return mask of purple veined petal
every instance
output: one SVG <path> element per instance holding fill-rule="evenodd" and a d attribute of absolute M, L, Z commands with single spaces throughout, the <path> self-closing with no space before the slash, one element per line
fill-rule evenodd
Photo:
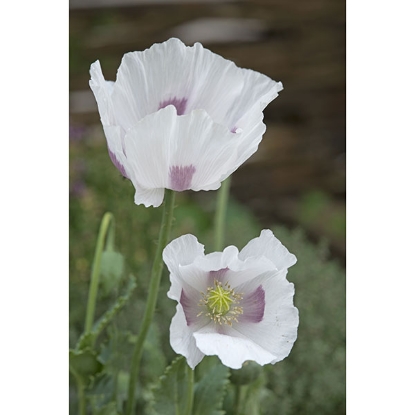
<path fill-rule="evenodd" d="M 230 132 L 226 127 L 215 123 L 204 110 L 196 110 L 182 116 L 178 116 L 176 110 L 172 105 L 168 106 L 144 118 L 125 134 L 125 157 L 128 162 L 126 170 L 135 187 L 139 187 L 143 189 L 158 189 L 167 188 L 177 191 L 191 190 L 195 191 L 204 190 L 213 190 L 219 188 L 228 171 L 232 170 L 237 156 L 238 135 Z M 137 196 L 135 200 L 137 204 L 142 203 Z"/>
<path fill-rule="evenodd" d="M 229 119 L 234 125 L 238 125 L 238 120 L 244 118 L 252 112 L 263 111 L 268 104 L 276 98 L 283 89 L 283 86 L 281 82 L 276 82 L 265 75 L 249 69 L 241 68 L 241 72 L 243 79 L 242 83 L 243 85 L 237 100 L 235 100 L 227 115 Z"/>
<path fill-rule="evenodd" d="M 288 268 L 297 262 L 295 255 L 291 254 L 285 246 L 276 238 L 271 230 L 262 230 L 260 236 L 251 240 L 241 251 L 238 256 L 242 260 L 248 259 L 246 258 L 263 256 L 272 261 L 278 270 Z"/>
<path fill-rule="evenodd" d="M 213 286 L 215 280 L 222 283 L 226 282 L 225 274 L 229 271 L 229 268 L 228 267 L 215 271 L 210 271 L 208 275 L 208 284 L 209 286 Z"/>
<path fill-rule="evenodd" d="M 214 252 L 207 254 L 203 257 L 195 258 L 195 265 L 208 273 L 213 272 L 224 272 L 223 270 L 227 269 L 226 278 L 225 282 L 229 282 L 228 279 L 231 274 L 232 276 L 233 265 L 235 261 L 239 261 L 238 260 L 239 249 L 234 246 L 227 246 L 223 252 Z"/>
<path fill-rule="evenodd" d="M 89 83 L 90 87 L 93 92 L 96 99 L 101 119 L 102 125 L 115 125 L 116 120 L 112 101 L 111 97 L 114 86 L 114 82 L 110 81 L 106 81 L 103 75 L 100 63 L 101 62 L 97 61 L 92 64 L 90 69 L 91 79 Z"/>
<path fill-rule="evenodd" d="M 264 316 L 265 304 L 265 292 L 261 284 L 257 289 L 250 294 L 244 297 L 240 304 L 243 309 L 243 314 L 237 318 L 241 323 L 247 322 L 254 323 L 258 323 L 262 321 Z"/>
<path fill-rule="evenodd" d="M 108 151 L 111 161 L 124 177 L 129 178 L 123 165 L 117 158 L 115 154 L 108 148 Z"/>
<path fill-rule="evenodd" d="M 187 292 L 182 288 L 180 299 L 180 303 L 182 306 L 185 316 L 187 325 L 189 326 L 195 323 L 200 322 L 198 315 L 201 310 L 198 303 L 200 296 L 198 292 L 188 285 L 186 288 Z"/>
<path fill-rule="evenodd" d="M 185 266 L 180 266 L 178 272 L 180 276 L 182 283 L 193 288 L 197 293 L 198 302 L 200 299 L 200 293 L 205 292 L 208 287 L 214 285 L 212 284 L 209 285 L 209 273 L 199 268 L 196 264 L 193 263 Z M 190 294 L 189 293 L 186 289 L 186 294 Z"/>
<path fill-rule="evenodd" d="M 160 109 L 167 107 L 168 105 L 172 105 L 176 108 L 177 114 L 178 115 L 184 115 L 185 113 L 186 108 L 187 104 L 187 98 L 183 98 L 179 99 L 179 98 L 174 97 L 169 99 L 165 100 L 160 103 L 159 108 Z"/>
<path fill-rule="evenodd" d="M 195 259 L 200 256 L 204 256 L 204 245 L 198 242 L 197 238 L 194 235 L 188 234 L 179 237 L 170 242 L 163 250 L 163 259 L 171 273 L 178 275 L 180 275 L 180 266 L 185 266 L 193 263 Z"/>
<path fill-rule="evenodd" d="M 294 285 L 286 280 L 287 271 L 285 268 L 284 270 L 265 273 L 239 287 L 242 292 L 253 293 L 261 286 L 265 294 L 264 303 L 264 313 L 261 321 L 255 322 L 245 319 L 239 318 L 239 322 L 232 327 L 244 336 L 250 339 L 265 350 L 275 355 L 271 363 L 274 363 L 283 359 L 289 354 L 297 337 L 298 321 L 299 323 L 298 310 L 293 304 L 294 290 Z M 247 310 L 255 313 L 255 308 L 251 306 Z M 255 294 L 260 297 L 259 292 Z"/>
<path fill-rule="evenodd" d="M 230 130 L 236 137 L 237 135 L 239 141 L 237 158 L 238 162 L 238 166 L 242 164 L 256 152 L 266 130 L 266 126 L 263 122 L 263 114 L 259 107 L 259 106 L 245 114 L 243 118 L 236 120 L 236 123 L 230 125 L 235 126 Z M 231 171 L 232 174 L 236 169 L 236 168 Z"/>
<path fill-rule="evenodd" d="M 185 356 L 189 365 L 193 369 L 203 359 L 204 355 L 196 346 L 196 342 L 193 336 L 193 330 L 199 328 L 197 324 L 190 326 L 187 325 L 184 311 L 180 303 L 176 306 L 176 313 L 172 319 L 170 327 L 170 343 L 174 351 L 179 354 Z"/>
<path fill-rule="evenodd" d="M 196 321 L 197 317 L 196 318 L 197 314 L 193 315 L 191 311 L 192 307 L 192 304 L 190 299 L 185 293 L 183 289 L 182 288 L 180 299 L 180 304 L 182 305 L 186 320 L 187 325 L 189 326 Z"/>
<path fill-rule="evenodd" d="M 229 246 L 222 252 L 215 252 L 207 254 L 203 257 L 200 257 L 195 260 L 195 266 L 208 272 L 207 280 L 208 286 L 212 286 L 214 279 L 209 277 L 209 272 L 217 272 L 226 268 L 227 270 L 225 274 L 219 274 L 219 277 L 224 277 L 221 282 L 224 283 L 228 283 L 234 289 L 239 292 L 250 293 L 256 289 L 259 284 L 250 288 L 247 292 L 245 289 L 241 289 L 238 287 L 249 281 L 254 279 L 259 275 L 265 272 L 271 271 L 275 271 L 275 267 L 271 260 L 264 257 L 256 258 L 250 258 L 245 261 L 241 261 L 238 256 L 239 252 L 237 248 L 233 246 Z"/>
<path fill-rule="evenodd" d="M 123 58 L 117 74 L 117 78 L 111 98 L 118 123 L 128 129 L 132 127 L 141 119 L 169 105 L 175 105 L 178 115 L 183 115 L 195 109 L 204 109 L 218 123 L 231 128 L 242 118 L 255 108 L 262 112 L 266 105 L 274 99 L 282 88 L 282 84 L 272 80 L 267 76 L 251 70 L 239 68 L 232 62 L 206 49 L 199 42 L 192 46 L 187 46 L 178 39 L 173 38 L 160 44 L 156 44 L 144 51 L 127 53 Z"/>
<path fill-rule="evenodd" d="M 107 142 L 107 145 L 109 156 L 112 162 L 124 177 L 131 179 L 129 171 L 128 161 L 125 154 L 124 147 L 124 135 L 125 133 L 122 127 L 113 125 L 104 125 L 104 131 Z"/>
<path fill-rule="evenodd" d="M 142 203 L 146 207 L 152 206 L 157 207 L 161 205 L 163 201 L 164 195 L 164 188 L 149 189 L 145 189 L 141 188 L 138 184 L 134 182 L 134 178 L 130 179 L 132 181 L 136 191 L 135 190 L 134 200 L 137 205 Z"/>
<path fill-rule="evenodd" d="M 187 46 L 178 39 L 174 38 L 160 44 L 156 44 L 143 52 L 132 52 L 125 54 L 118 70 L 112 99 L 117 110 L 117 119 L 126 129 L 130 128 L 147 115 L 151 114 L 170 104 L 176 106 L 178 115 L 183 115 L 195 109 L 205 109 L 216 122 L 227 127 L 229 119 L 226 115 L 239 96 L 243 88 L 244 76 L 241 68 L 237 68 L 234 63 L 206 49 L 198 42 L 193 46 Z"/>
<path fill-rule="evenodd" d="M 192 164 L 188 166 L 171 166 L 169 170 L 169 184 L 171 189 L 177 191 L 183 191 L 191 189 L 191 184 L 193 176 L 196 171 L 196 169 Z"/>
<path fill-rule="evenodd" d="M 204 355 L 217 355 L 223 364 L 233 369 L 240 369 L 245 361 L 250 360 L 256 361 L 258 364 L 262 365 L 270 363 L 275 359 L 275 355 L 267 350 L 256 344 L 254 340 L 245 336 L 232 327 L 226 326 L 221 327 L 223 334 L 217 332 L 217 326 L 214 327 L 214 332 L 212 332 L 212 324 L 195 331 L 193 335 L 196 341 L 196 346 Z"/>

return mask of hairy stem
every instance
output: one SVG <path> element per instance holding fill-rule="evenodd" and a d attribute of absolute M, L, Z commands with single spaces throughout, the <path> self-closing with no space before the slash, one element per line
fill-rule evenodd
<path fill-rule="evenodd" d="M 86 415 L 86 404 L 85 389 L 85 385 L 83 380 L 81 376 L 69 365 L 69 369 L 76 381 L 77 386 L 78 408 L 78 415 Z"/>
<path fill-rule="evenodd" d="M 135 388 L 145 339 L 152 321 L 156 304 L 160 281 L 163 268 L 162 253 L 168 241 L 173 217 L 175 193 L 172 190 L 166 189 L 165 193 L 164 208 L 157 249 L 155 256 L 151 273 L 150 283 L 146 306 L 144 315 L 133 354 L 132 362 L 131 366 L 128 393 L 127 408 L 126 415 L 133 415 L 135 403 Z"/>
<path fill-rule="evenodd" d="M 222 184 L 218 192 L 214 225 L 214 251 L 220 251 L 224 248 L 225 230 L 225 222 L 227 206 L 231 181 L 231 177 L 228 177 Z"/>
<path fill-rule="evenodd" d="M 192 415 L 193 404 L 194 396 L 194 370 L 187 365 L 188 378 L 187 399 L 185 415 Z"/>

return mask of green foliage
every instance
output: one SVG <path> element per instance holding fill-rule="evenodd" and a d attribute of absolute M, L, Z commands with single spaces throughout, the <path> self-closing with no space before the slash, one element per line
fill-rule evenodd
<path fill-rule="evenodd" d="M 129 283 L 125 294 L 119 297 L 116 301 L 105 313 L 101 318 L 96 321 L 91 332 L 89 333 L 84 333 L 80 338 L 75 349 L 80 350 L 84 349 L 88 347 L 93 347 L 95 341 L 98 336 L 104 329 L 115 317 L 125 305 L 131 296 L 136 286 L 136 282 L 134 277 L 130 275 Z"/>
<path fill-rule="evenodd" d="M 101 282 L 104 295 L 108 295 L 114 288 L 118 286 L 121 280 L 123 274 L 124 268 L 124 258 L 122 254 L 118 252 L 112 251 L 103 251 L 101 258 Z"/>
<path fill-rule="evenodd" d="M 150 408 L 150 413 L 156 415 L 180 415 L 185 413 L 187 402 L 188 372 L 186 360 L 182 357 L 177 357 L 167 369 L 164 374 L 160 379 L 154 390 L 154 396 Z"/>
<path fill-rule="evenodd" d="M 346 212 L 343 204 L 340 205 L 333 200 L 325 193 L 321 191 L 311 191 L 304 194 L 300 202 L 297 221 L 306 228 L 312 230 L 319 229 L 324 234 L 334 238 L 344 239 L 346 235 Z"/>
<path fill-rule="evenodd" d="M 137 285 L 134 277 L 130 276 L 127 288 L 125 294 L 118 297 L 114 304 L 96 321 L 91 331 L 83 334 L 78 341 L 77 346 L 75 350 L 70 350 L 69 362 L 70 366 L 70 370 L 77 382 L 79 387 L 83 389 L 88 385 L 89 388 L 86 394 L 94 415 L 118 415 L 117 409 L 119 396 L 117 388 L 119 372 L 121 366 L 116 364 L 111 365 L 118 357 L 120 353 L 119 342 L 119 337 L 117 329 L 109 330 L 109 347 L 106 347 L 104 342 L 101 346 L 101 352 L 100 356 L 94 346 L 98 337 L 113 320 L 130 298 L 132 293 Z M 113 277 L 117 278 L 117 284 L 113 288 L 118 285 L 121 275 L 116 274 L 123 270 L 119 267 L 115 267 L 110 264 L 112 257 L 116 261 L 123 257 L 119 253 L 115 256 L 106 256 L 110 260 L 104 261 L 104 265 L 109 265 Z M 105 275 L 111 275 L 110 272 Z"/>
<path fill-rule="evenodd" d="M 180 415 L 185 413 L 187 402 L 187 392 L 189 377 L 189 369 L 184 358 L 181 356 L 176 358 L 161 377 L 155 386 L 149 406 L 148 413 L 152 415 L 158 414 L 163 415 Z M 205 371 L 199 380 L 194 386 L 194 398 L 192 415 L 223 415 L 222 405 L 228 383 L 229 369 L 221 364 L 216 362 L 209 370 Z"/>
<path fill-rule="evenodd" d="M 264 413 L 264 408 L 272 408 L 272 403 L 269 398 L 272 396 L 272 392 L 266 388 L 267 378 L 263 370 L 258 374 L 255 380 L 253 379 L 249 384 L 239 385 L 235 385 L 228 395 L 227 399 L 224 406 L 227 414 L 244 415 L 260 415 Z"/>
<path fill-rule="evenodd" d="M 273 366 L 266 366 L 265 370 L 268 375 L 269 387 L 274 392 L 275 404 L 265 414 L 281 413 L 286 414 L 345 414 L 345 408 L 345 284 L 345 271 L 335 262 L 328 259 L 328 249 L 325 243 L 316 246 L 308 242 L 301 231 L 292 232 L 282 227 L 274 227 L 274 232 L 284 243 L 290 251 L 296 254 L 298 261 L 288 272 L 288 279 L 295 283 L 296 293 L 293 301 L 299 310 L 300 320 L 297 340 L 289 357 Z"/>
<path fill-rule="evenodd" d="M 93 412 L 93 415 L 120 415 L 120 412 L 117 411 L 117 406 L 116 402 L 111 402 L 106 405 L 100 408 L 100 409 Z"/>
<path fill-rule="evenodd" d="M 100 334 L 105 327 L 109 324 L 125 305 L 131 296 L 133 292 L 136 287 L 136 282 L 134 277 L 130 275 L 129 283 L 126 292 L 123 296 L 118 297 L 117 301 L 113 304 L 111 308 L 110 307 L 106 313 L 94 324 L 92 332 L 96 338 Z"/>
<path fill-rule="evenodd" d="M 162 349 L 162 339 L 166 336 L 162 336 L 158 325 L 153 323 L 150 327 L 147 337 L 145 341 L 144 346 L 142 362 L 142 369 L 141 369 L 143 377 L 149 379 L 153 377 L 158 377 L 162 375 L 167 365 L 167 360 L 165 355 Z"/>
<path fill-rule="evenodd" d="M 192 414 L 195 415 L 221 415 L 226 413 L 222 409 L 222 405 L 227 385 L 228 385 L 229 369 L 221 364 L 219 362 L 209 370 L 205 372 L 203 376 L 196 384 L 194 390 L 194 402 Z"/>
<path fill-rule="evenodd" d="M 243 364 L 241 369 L 237 370 L 232 369 L 230 379 L 233 384 L 238 385 L 246 385 L 251 383 L 255 381 L 262 372 L 262 368 L 256 362 L 248 361 Z"/>
<path fill-rule="evenodd" d="M 116 247 L 125 257 L 123 275 L 137 275 L 135 290 L 121 277 L 117 285 L 106 292 L 103 283 L 98 294 L 96 316 L 104 316 L 93 328 L 93 333 L 80 339 L 76 352 L 72 351 L 72 364 L 79 369 L 80 355 L 89 362 L 83 379 L 90 381 L 87 391 L 88 407 L 92 414 L 109 415 L 122 413 L 128 385 L 129 363 L 146 301 L 150 271 L 159 229 L 161 210 L 133 205 L 134 190 L 130 182 L 123 179 L 109 160 L 104 138 L 101 133 L 97 140 L 92 136 L 81 142 L 71 143 L 71 163 L 85 159 L 87 167 L 81 177 L 85 184 L 85 192 L 70 199 L 70 341 L 73 348 L 82 334 L 90 273 L 97 234 L 101 217 L 108 210 L 114 214 L 116 222 Z M 295 284 L 296 292 L 294 302 L 300 313 L 299 335 L 289 356 L 281 362 L 261 367 L 259 376 L 249 376 L 249 382 L 241 385 L 239 413 L 235 412 L 236 377 L 232 374 L 231 385 L 227 387 L 222 408 L 218 403 L 212 411 L 226 410 L 226 415 L 310 415 L 343 415 L 345 411 L 345 270 L 331 258 L 327 243 L 311 244 L 301 230 L 292 230 L 282 227 L 271 227 L 276 236 L 298 259 L 297 264 L 290 268 L 287 279 Z M 173 361 L 176 356 L 169 344 L 169 326 L 177 304 L 165 296 L 170 286 L 167 270 L 164 271 L 154 320 L 144 346 L 142 365 L 136 392 L 137 398 L 136 413 L 144 414 L 154 397 L 151 387 L 157 382 L 167 363 Z M 206 252 L 211 252 L 213 239 L 212 228 L 216 192 L 184 193 L 177 194 L 177 204 L 172 239 L 188 232 L 194 234 L 206 247 Z M 251 239 L 258 236 L 263 228 L 247 209 L 231 200 L 227 213 L 225 245 L 234 245 L 241 249 Z M 209 400 L 203 391 L 210 385 L 203 376 L 219 364 L 216 358 L 205 357 L 195 370 L 195 409 L 201 399 Z M 302 224 L 322 216 L 328 205 L 326 197 L 311 200 L 311 213 L 305 213 Z M 71 376 L 71 414 L 76 414 L 76 389 Z M 118 303 L 117 293 L 120 285 L 126 285 L 126 299 Z M 218 382 L 225 382 L 225 378 L 213 373 L 220 378 Z M 343 222 L 336 218 L 339 229 Z M 211 397 L 216 394 L 222 396 L 220 391 L 211 393 Z"/>
<path fill-rule="evenodd" d="M 107 407 L 116 406 L 116 402 L 112 401 L 115 387 L 114 377 L 106 372 L 102 372 L 95 377 L 87 392 L 88 399 L 91 404 L 91 406 L 98 414 L 102 410 Z"/>
<path fill-rule="evenodd" d="M 93 377 L 102 370 L 102 365 L 98 360 L 96 351 L 87 347 L 86 349 L 77 351 L 73 350 L 69 350 L 69 364 L 71 373 L 76 377 L 81 378 L 84 385 L 88 384 Z"/>

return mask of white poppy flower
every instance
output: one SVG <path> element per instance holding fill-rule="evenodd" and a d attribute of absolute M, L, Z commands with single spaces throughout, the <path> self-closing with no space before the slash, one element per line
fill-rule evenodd
<path fill-rule="evenodd" d="M 286 249 L 270 230 L 263 230 L 259 237 L 253 239 L 239 252 L 235 246 L 229 246 L 224 251 L 204 255 L 204 246 L 192 235 L 184 235 L 172 241 L 163 251 L 163 258 L 170 272 L 171 287 L 167 295 L 178 302 L 170 328 L 170 342 L 175 352 L 185 356 L 190 367 L 195 368 L 205 355 L 217 355 L 224 365 L 238 370 L 246 360 L 252 360 L 262 365 L 270 363 L 274 364 L 288 356 L 296 339 L 299 320 L 297 308 L 293 306 L 294 286 L 286 280 L 287 268 L 296 263 L 296 257 Z"/>
<path fill-rule="evenodd" d="M 282 90 L 282 82 L 275 82 L 266 76 L 254 71 L 241 68 L 206 49 L 199 43 L 187 48 L 180 40 L 173 38 L 163 43 L 157 44 L 142 52 L 132 52 L 124 55 L 115 82 L 105 81 L 99 61 L 92 64 L 90 86 L 97 101 L 111 160 L 123 175 L 131 180 L 136 190 L 135 203 L 147 206 L 159 206 L 163 200 L 165 187 L 176 191 L 193 190 L 216 190 L 225 179 L 256 151 L 265 131 L 262 111 Z"/>

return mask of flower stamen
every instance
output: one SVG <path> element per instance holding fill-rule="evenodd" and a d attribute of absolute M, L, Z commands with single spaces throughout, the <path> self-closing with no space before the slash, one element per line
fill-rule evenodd
<path fill-rule="evenodd" d="M 233 322 L 238 322 L 237 317 L 238 316 L 243 313 L 243 308 L 237 305 L 243 299 L 242 293 L 238 293 L 233 289 L 231 287 L 228 282 L 224 284 L 215 279 L 214 282 L 214 286 L 207 288 L 205 293 L 201 292 L 202 298 L 199 303 L 199 306 L 204 307 L 207 311 L 201 311 L 198 316 L 204 315 L 209 317 L 216 323 L 221 325 L 223 324 L 227 324 L 231 326 Z"/>

